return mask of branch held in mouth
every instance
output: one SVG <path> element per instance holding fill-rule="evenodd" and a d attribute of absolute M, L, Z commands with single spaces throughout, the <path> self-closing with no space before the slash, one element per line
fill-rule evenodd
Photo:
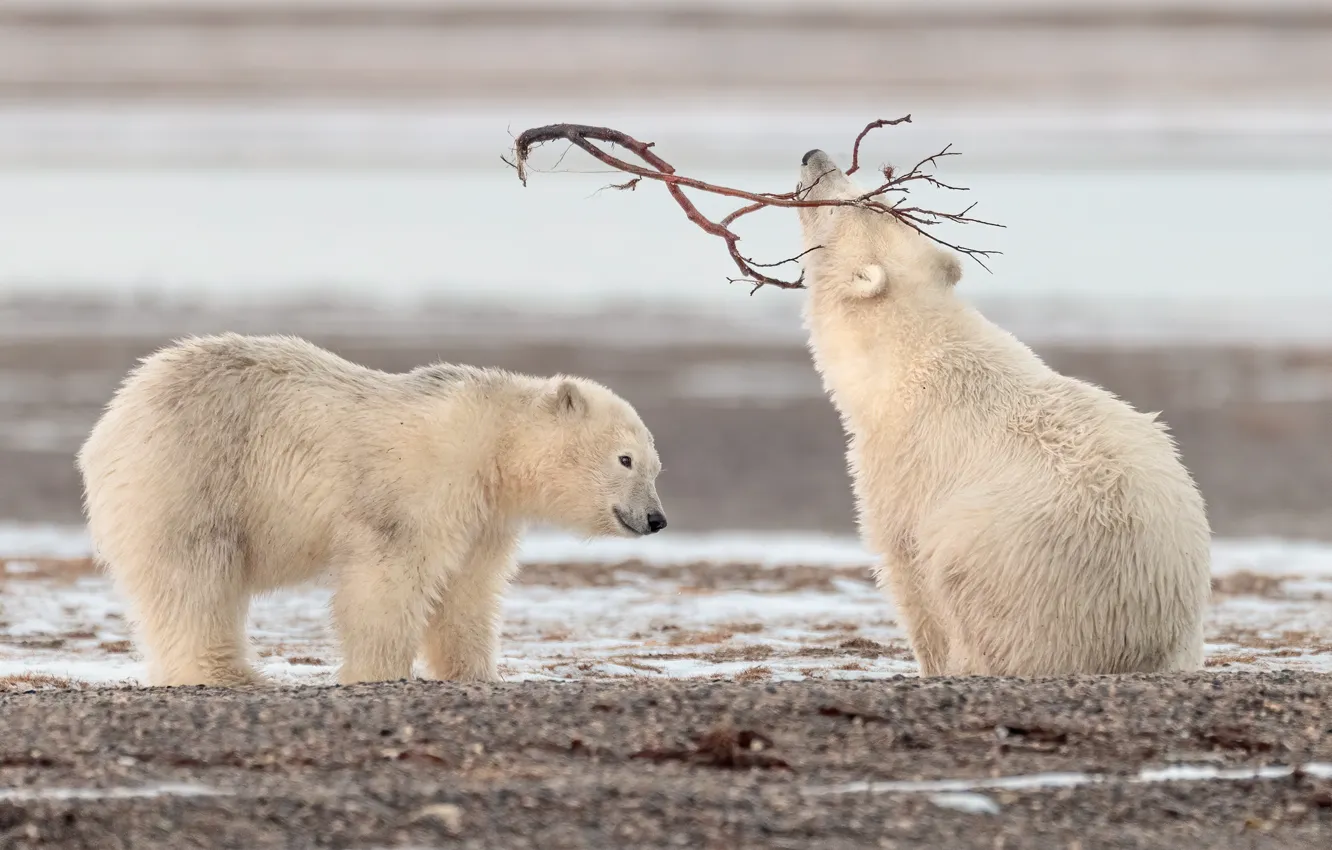
<path fill-rule="evenodd" d="M 643 179 L 664 183 L 672 198 L 690 220 L 707 233 L 722 239 L 741 276 L 730 281 L 752 283 L 751 293 L 764 286 L 792 289 L 803 288 L 803 273 L 795 280 L 781 279 L 759 271 L 797 262 L 816 247 L 778 262 L 762 263 L 743 255 L 738 248 L 739 236 L 731 228 L 738 219 L 762 209 L 852 206 L 892 216 L 938 244 L 968 256 L 988 270 L 983 260 L 999 252 L 968 247 L 942 240 L 927 229 L 942 222 L 1003 227 L 970 215 L 975 203 L 958 213 L 941 212 L 906 203 L 913 183 L 959 192 L 967 189 L 940 181 L 931 173 L 941 159 L 958 155 L 950 146 L 922 160 L 905 173 L 896 174 L 890 166 L 882 169 L 883 181 L 878 187 L 853 199 L 808 200 L 808 186 L 781 193 L 755 193 L 716 184 L 678 174 L 672 165 L 652 150 L 654 143 L 644 142 L 612 128 L 578 124 L 555 124 L 526 130 L 515 139 L 514 158 L 505 162 L 516 169 L 520 181 L 527 186 L 528 160 L 534 147 L 553 141 L 566 141 L 613 169 L 632 176 L 627 182 L 606 187 L 633 191 Z M 685 188 L 746 201 L 745 205 L 715 222 L 703 214 L 684 192 Z M 910 114 L 896 119 L 882 119 L 869 123 L 855 139 L 851 166 L 844 174 L 851 175 L 860 168 L 860 146 L 868 134 L 878 128 L 912 122 Z M 631 152 L 642 164 L 630 162 L 605 150 L 602 145 L 617 146 Z M 883 198 L 892 193 L 902 196 L 891 204 Z"/>

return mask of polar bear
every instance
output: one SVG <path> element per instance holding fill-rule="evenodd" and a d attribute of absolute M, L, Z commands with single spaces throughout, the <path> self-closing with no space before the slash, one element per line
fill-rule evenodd
<path fill-rule="evenodd" d="M 1210 597 L 1210 531 L 1202 498 L 1157 414 L 1141 414 L 1104 389 L 1052 371 L 1027 347 L 963 302 L 954 289 L 961 276 L 960 258 L 889 215 L 846 206 L 798 208 L 807 294 L 803 313 L 812 359 L 849 435 L 848 457 L 862 538 L 879 560 L 878 582 L 897 604 L 922 675 L 1042 676 L 1194 670 L 1202 664 L 1204 613 Z M 804 155 L 798 186 L 807 200 L 851 199 L 865 194 L 820 150 Z"/>
<path fill-rule="evenodd" d="M 126 378 L 77 455 L 87 519 L 97 556 L 130 604 L 136 640 L 148 660 L 150 684 L 237 686 L 261 681 L 248 658 L 244 626 L 251 596 L 330 574 L 334 585 L 332 616 L 345 658 L 338 673 L 341 683 L 410 679 L 413 660 L 422 648 L 430 676 L 453 680 L 496 680 L 500 595 L 515 571 L 514 554 L 524 524 L 540 521 L 591 536 L 640 537 L 667 526 L 655 484 L 661 466 L 652 435 L 629 403 L 600 384 L 573 376 L 541 378 L 463 365 L 435 364 L 397 375 L 364 368 L 296 337 L 224 334 L 180 340 L 144 359 Z"/>

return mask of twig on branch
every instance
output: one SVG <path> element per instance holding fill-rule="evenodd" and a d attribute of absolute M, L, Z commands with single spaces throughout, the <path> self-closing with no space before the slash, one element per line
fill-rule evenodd
<path fill-rule="evenodd" d="M 870 123 L 860 132 L 854 141 L 851 166 L 843 173 L 847 176 L 852 176 L 859 168 L 859 152 L 860 146 L 865 137 L 873 130 L 886 126 L 894 126 L 899 124 L 912 122 L 912 118 L 910 114 L 894 119 L 880 119 Z M 890 170 L 885 170 L 885 176 L 891 180 Z"/>
<path fill-rule="evenodd" d="M 970 257 L 988 271 L 984 259 L 999 252 L 965 247 L 942 240 L 925 229 L 942 222 L 1004 226 L 969 216 L 974 204 L 959 213 L 944 213 L 905 204 L 912 184 L 919 182 L 938 188 L 965 192 L 965 188 L 944 183 L 925 170 L 935 168 L 941 158 L 959 155 L 949 147 L 919 162 L 904 174 L 896 175 L 890 165 L 882 170 L 884 182 L 876 188 L 853 199 L 807 200 L 809 186 L 785 193 L 753 193 L 676 174 L 674 167 L 650 149 L 655 147 L 611 128 L 574 124 L 557 124 L 525 130 L 515 141 L 514 160 L 503 160 L 516 169 L 522 185 L 527 186 L 527 161 L 533 148 L 549 141 L 566 140 L 608 166 L 632 176 L 627 182 L 604 187 L 632 191 L 644 178 L 661 182 L 689 219 L 706 232 L 724 240 L 729 254 L 743 276 L 730 281 L 754 284 L 751 293 L 766 285 L 786 289 L 803 288 L 803 273 L 794 281 L 772 277 L 757 270 L 794 263 L 818 247 L 774 263 L 761 263 L 742 255 L 738 248 L 739 236 L 730 228 L 738 218 L 768 207 L 793 208 L 851 206 L 893 216 L 936 243 Z M 750 202 L 717 221 L 707 218 L 683 192 L 688 188 Z M 912 122 L 910 114 L 896 119 L 882 119 L 870 123 L 855 139 L 851 168 L 843 173 L 850 175 L 859 169 L 859 146 L 873 129 Z M 599 147 L 597 142 L 627 149 L 645 164 L 640 165 L 622 159 Z M 879 199 L 892 191 L 903 196 L 892 204 Z"/>

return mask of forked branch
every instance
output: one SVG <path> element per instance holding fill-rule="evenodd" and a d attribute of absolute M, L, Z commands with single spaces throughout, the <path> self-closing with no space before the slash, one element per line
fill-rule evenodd
<path fill-rule="evenodd" d="M 787 289 L 803 288 L 803 274 L 793 281 L 770 276 L 759 271 L 795 262 L 818 247 L 775 263 L 761 263 L 742 255 L 738 247 L 739 237 L 731 228 L 736 219 L 768 207 L 794 208 L 851 206 L 893 216 L 932 241 L 970 257 L 987 269 L 984 259 L 999 252 L 956 245 L 931 234 L 926 228 L 944 221 L 1002 227 L 969 215 L 975 204 L 958 213 L 945 213 L 906 204 L 912 183 L 923 183 L 938 188 L 964 192 L 965 188 L 944 183 L 930 173 L 942 158 L 958 155 L 948 146 L 898 176 L 889 165 L 882 170 L 884 182 L 876 188 L 853 199 L 808 200 L 809 186 L 782 193 L 755 193 L 715 184 L 677 174 L 673 166 L 653 151 L 654 143 L 642 142 L 620 131 L 604 127 L 575 124 L 557 124 L 525 130 L 515 141 L 514 160 L 504 160 L 516 169 L 523 186 L 527 185 L 528 159 L 533 148 L 550 141 L 565 140 L 616 170 L 632 175 L 629 181 L 606 188 L 634 189 L 643 178 L 662 182 L 688 218 L 704 231 L 724 240 L 731 258 L 743 276 L 730 280 L 754 284 L 751 293 L 766 285 Z M 705 216 L 686 195 L 684 189 L 693 189 L 749 202 L 716 222 Z M 859 169 L 860 144 L 873 129 L 911 122 L 910 114 L 896 119 L 883 119 L 869 123 L 855 139 L 851 167 L 845 172 L 848 176 Z M 604 150 L 598 143 L 626 148 L 644 164 L 631 163 Z M 902 196 L 890 204 L 881 197 L 894 192 Z"/>

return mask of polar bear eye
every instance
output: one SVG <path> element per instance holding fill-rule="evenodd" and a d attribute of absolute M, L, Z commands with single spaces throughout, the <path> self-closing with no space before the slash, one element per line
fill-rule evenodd
<path fill-rule="evenodd" d="M 626 468 L 632 468 L 632 458 L 628 455 L 620 455 L 619 460 L 620 464 Z"/>

